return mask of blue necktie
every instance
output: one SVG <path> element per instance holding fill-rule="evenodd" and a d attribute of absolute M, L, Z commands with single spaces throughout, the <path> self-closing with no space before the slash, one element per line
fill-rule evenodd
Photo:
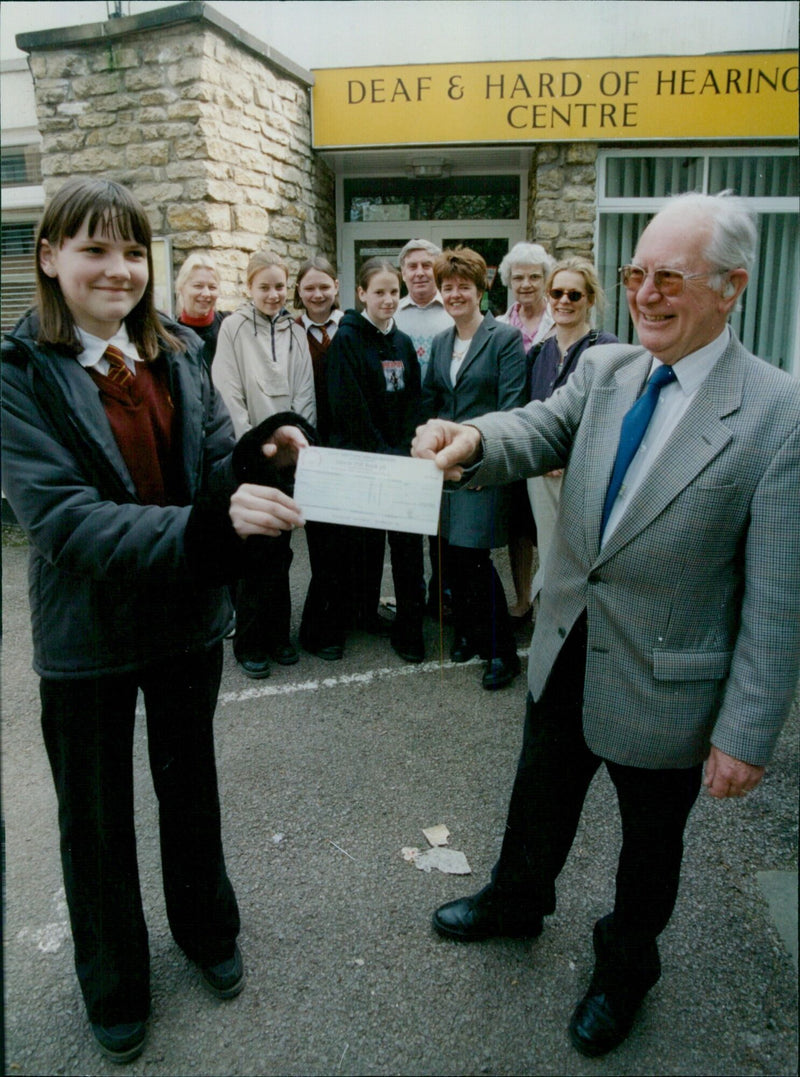
<path fill-rule="evenodd" d="M 645 391 L 626 414 L 622 423 L 619 442 L 612 475 L 604 504 L 600 536 L 601 540 L 616 499 L 629 466 L 640 445 L 655 409 L 661 389 L 677 378 L 671 366 L 662 365 L 657 368 L 648 381 Z"/>

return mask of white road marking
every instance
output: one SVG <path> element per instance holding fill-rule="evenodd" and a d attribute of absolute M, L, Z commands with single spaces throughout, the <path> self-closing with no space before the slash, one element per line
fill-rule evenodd
<path fill-rule="evenodd" d="M 399 667 L 382 667 L 357 673 L 343 674 L 337 677 L 330 677 L 280 684 L 275 683 L 261 684 L 236 691 L 220 693 L 218 700 L 220 706 L 256 699 L 294 694 L 300 692 L 312 692 L 355 684 L 362 685 L 401 677 L 469 667 L 481 664 L 485 661 L 477 656 L 465 663 L 441 662 L 435 661 L 416 664 L 409 664 Z M 528 648 L 520 648 L 517 653 L 522 658 L 528 657 Z"/>

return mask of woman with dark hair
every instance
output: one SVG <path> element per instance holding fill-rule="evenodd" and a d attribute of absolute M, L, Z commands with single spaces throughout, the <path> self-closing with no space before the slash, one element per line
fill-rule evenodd
<path fill-rule="evenodd" d="M 2 342 L 3 488 L 29 540 L 34 666 L 40 677 L 41 723 L 58 799 L 62 865 L 78 975 L 94 1037 L 105 1055 L 119 1063 L 141 1054 L 150 1002 L 148 941 L 139 888 L 133 797 L 133 737 L 138 690 L 143 693 L 152 779 L 158 800 L 163 882 L 170 929 L 177 943 L 200 968 L 204 984 L 219 998 L 231 998 L 243 988 L 245 971 L 237 944 L 239 913 L 223 856 L 212 723 L 222 671 L 222 643 L 232 619 L 226 583 L 240 556 L 242 536 L 277 535 L 302 523 L 299 507 L 283 492 L 257 485 L 235 486 L 233 468 L 234 437 L 229 415 L 211 383 L 200 341 L 154 309 L 150 226 L 146 212 L 125 188 L 107 180 L 69 180 L 46 207 L 36 243 L 37 304 Z M 268 453 L 290 463 L 306 440 L 295 427 L 274 428 Z M 268 434 L 263 427 L 252 436 L 259 461 Z"/>
<path fill-rule="evenodd" d="M 500 323 L 489 313 L 481 314 L 480 302 L 487 285 L 485 261 L 476 251 L 462 247 L 442 252 L 435 262 L 434 275 L 446 309 L 455 321 L 454 328 L 435 336 L 423 394 L 423 414 L 462 423 L 483 413 L 521 406 L 525 400 L 526 360 L 519 330 Z M 454 641 L 451 657 L 454 662 L 465 662 L 478 653 L 487 661 L 481 684 L 489 691 L 507 686 L 519 672 L 520 665 L 503 587 L 491 559 L 491 549 L 507 544 L 508 490 L 501 487 L 447 492 L 443 496 L 440 531 L 452 594 Z"/>
<path fill-rule="evenodd" d="M 400 274 L 394 265 L 384 258 L 371 258 L 363 264 L 358 277 L 358 299 L 364 311 L 348 310 L 342 319 L 326 359 L 331 422 L 330 446 L 365 452 L 409 456 L 411 441 L 421 417 L 420 367 L 411 339 L 395 327 L 394 316 L 400 297 Z M 372 631 L 381 631 L 378 609 L 387 533 L 376 529 L 342 527 L 338 591 L 343 624 Z M 422 662 L 425 655 L 422 627 L 425 595 L 422 544 L 422 536 L 403 532 L 388 532 L 397 614 L 390 633 L 391 646 L 407 662 Z"/>

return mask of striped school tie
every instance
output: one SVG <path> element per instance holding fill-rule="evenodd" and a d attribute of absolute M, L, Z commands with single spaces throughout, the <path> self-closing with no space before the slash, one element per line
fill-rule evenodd
<path fill-rule="evenodd" d="M 103 356 L 107 361 L 109 365 L 109 369 L 106 376 L 116 384 L 123 388 L 129 387 L 134 380 L 134 376 L 126 364 L 124 358 L 123 354 L 119 349 L 112 345 L 108 345 Z"/>

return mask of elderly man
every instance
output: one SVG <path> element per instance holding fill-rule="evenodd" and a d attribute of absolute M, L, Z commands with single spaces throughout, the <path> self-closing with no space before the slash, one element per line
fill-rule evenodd
<path fill-rule="evenodd" d="M 602 1055 L 626 1038 L 643 997 L 661 975 L 656 938 L 668 923 L 677 897 L 684 827 L 703 780 L 712 797 L 740 797 L 758 785 L 790 707 L 800 667 L 800 383 L 744 350 L 726 320 L 745 288 L 756 245 L 756 227 L 744 203 L 728 196 L 684 195 L 670 201 L 643 231 L 632 263 L 620 272 L 641 347 L 608 344 L 588 350 L 570 381 L 546 401 L 459 425 L 433 420 L 418 430 L 413 452 L 436 460 L 446 478 L 480 486 L 566 467 L 558 524 L 530 652 L 528 700 L 523 742 L 500 856 L 486 889 L 438 908 L 432 921 L 439 934 L 466 941 L 498 935 L 536 936 L 555 907 L 555 881 L 568 855 L 591 778 L 603 763 L 615 785 L 623 827 L 614 909 L 594 926 L 595 973 L 568 1026 L 573 1045 L 585 1055 Z"/>
<path fill-rule="evenodd" d="M 408 293 L 400 302 L 395 317 L 396 326 L 412 339 L 420 364 L 423 385 L 430 356 L 433 338 L 439 333 L 451 327 L 454 321 L 445 310 L 435 282 L 433 268 L 435 259 L 441 252 L 439 247 L 425 239 L 412 239 L 402 249 L 399 256 L 400 268 Z"/>

